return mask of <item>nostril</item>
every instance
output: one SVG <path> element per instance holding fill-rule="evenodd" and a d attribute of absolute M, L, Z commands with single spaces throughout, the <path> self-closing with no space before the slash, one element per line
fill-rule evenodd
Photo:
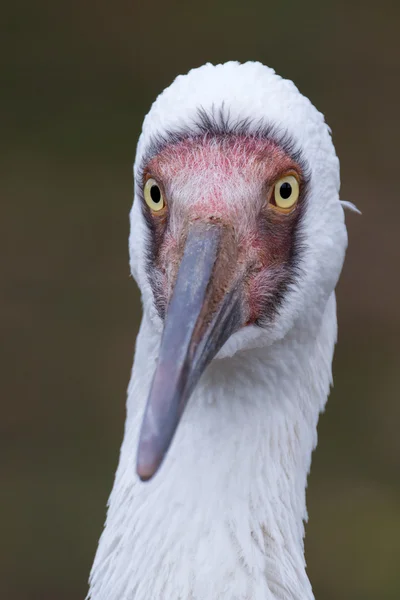
<path fill-rule="evenodd" d="M 261 260 L 257 260 L 252 263 L 249 268 L 249 273 L 254 274 L 254 273 L 258 273 L 262 270 L 264 266 Z"/>
<path fill-rule="evenodd" d="M 221 222 L 221 218 L 219 216 L 213 215 L 209 215 L 207 219 L 210 222 L 216 223 L 217 222 Z"/>

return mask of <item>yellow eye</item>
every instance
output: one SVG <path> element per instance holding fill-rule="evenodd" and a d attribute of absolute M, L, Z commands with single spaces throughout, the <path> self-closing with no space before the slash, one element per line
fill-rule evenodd
<path fill-rule="evenodd" d="M 158 212 L 164 208 L 165 204 L 164 198 L 161 190 L 158 184 L 154 179 L 151 178 L 146 181 L 144 188 L 144 198 L 146 203 L 153 212 Z"/>
<path fill-rule="evenodd" d="M 299 195 L 299 184 L 296 178 L 292 174 L 282 178 L 275 184 L 274 193 L 274 200 L 277 207 L 286 211 L 294 206 L 298 199 Z"/>

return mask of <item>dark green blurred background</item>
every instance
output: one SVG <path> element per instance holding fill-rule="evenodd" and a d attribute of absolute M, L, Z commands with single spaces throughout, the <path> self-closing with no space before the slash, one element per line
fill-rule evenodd
<path fill-rule="evenodd" d="M 350 246 L 338 293 L 340 335 L 334 366 L 335 387 L 319 427 L 319 446 L 314 458 L 308 493 L 310 521 L 306 538 L 307 561 L 317 600 L 392 600 L 400 598 L 400 327 L 398 147 L 399 131 L 399 2 L 294 1 L 280 2 L 229 0 L 197 3 L 152 1 L 48 2 L 22 0 L 2 7 L 1 22 L 1 205 L 1 378 L 2 382 L 0 532 L 0 599 L 5 600 L 82 600 L 114 476 L 123 429 L 125 397 L 140 314 L 138 291 L 129 275 L 127 241 L 132 189 L 132 164 L 142 120 L 155 96 L 178 74 L 207 61 L 259 59 L 293 80 L 327 117 L 342 165 L 342 198 L 356 202 L 364 216 L 347 214 Z"/>

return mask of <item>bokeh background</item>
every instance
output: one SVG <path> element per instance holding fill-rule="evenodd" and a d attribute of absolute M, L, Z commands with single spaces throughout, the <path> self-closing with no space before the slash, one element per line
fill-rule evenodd
<path fill-rule="evenodd" d="M 228 0 L 195 2 L 116 0 L 52 2 L 22 0 L 2 5 L 0 118 L 1 124 L 1 283 L 0 287 L 1 363 L 0 597 L 5 600 L 82 600 L 87 590 L 87 578 L 105 516 L 106 501 L 112 485 L 123 431 L 125 398 L 140 315 L 139 295 L 128 269 L 128 216 L 132 195 L 132 164 L 141 122 L 155 96 L 180 73 L 208 61 L 259 59 L 294 81 L 325 115 L 332 130 L 342 169 L 342 198 L 357 203 L 364 216 L 347 213 L 350 246 L 338 291 L 340 336 L 334 363 L 335 386 L 319 427 L 319 448 L 315 454 L 308 489 L 309 522 L 306 539 L 307 564 L 317 600 L 397 600 L 400 596 L 400 326 L 398 146 L 400 55 L 398 37 L 400 2 L 380 2 Z"/>

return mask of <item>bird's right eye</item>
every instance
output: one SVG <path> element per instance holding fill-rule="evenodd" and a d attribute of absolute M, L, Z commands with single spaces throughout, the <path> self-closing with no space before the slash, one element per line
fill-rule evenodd
<path fill-rule="evenodd" d="M 165 201 L 160 187 L 156 181 L 152 177 L 146 181 L 144 188 L 144 198 L 146 203 L 151 210 L 156 213 L 162 210 L 165 205 Z"/>

